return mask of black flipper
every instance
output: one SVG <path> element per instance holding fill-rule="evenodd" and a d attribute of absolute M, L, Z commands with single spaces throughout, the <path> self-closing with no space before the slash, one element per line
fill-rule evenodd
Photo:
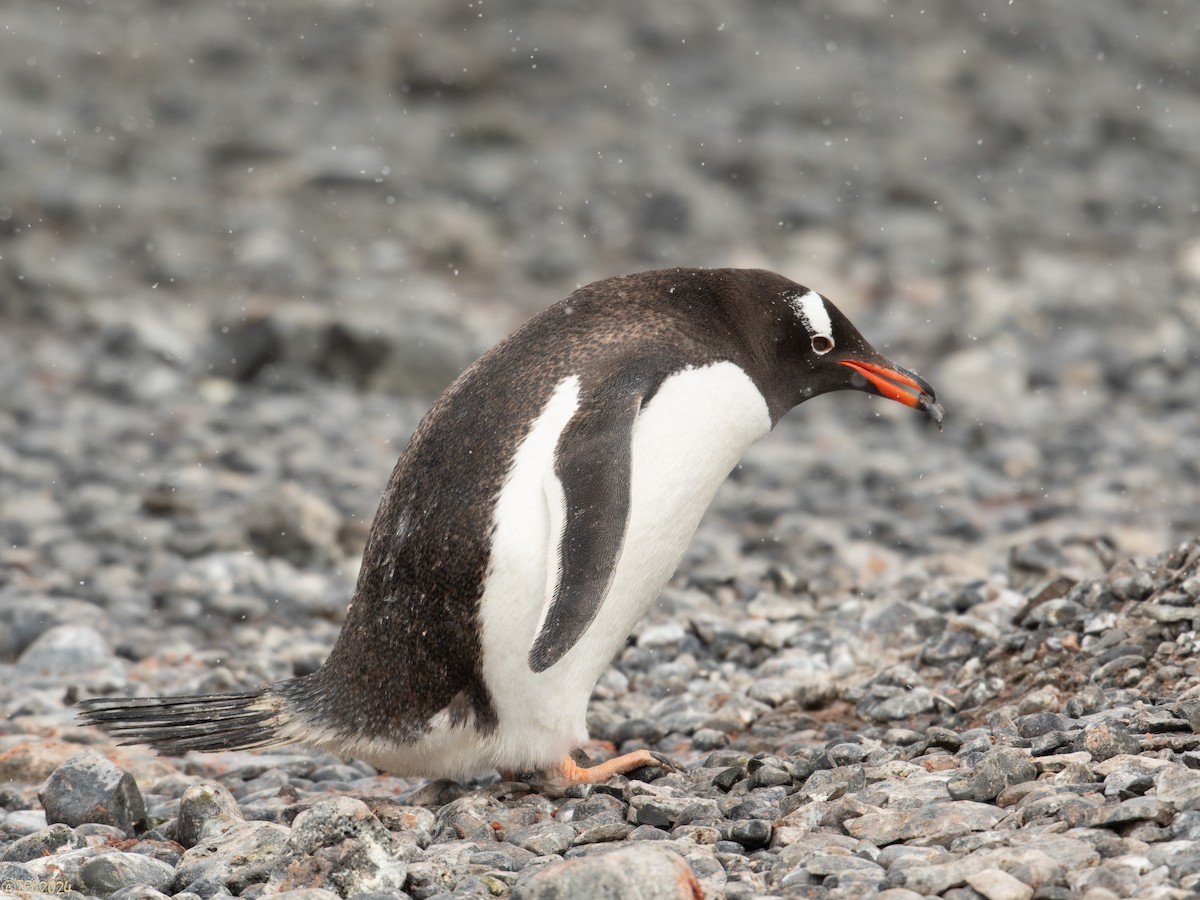
<path fill-rule="evenodd" d="M 585 399 L 559 438 L 554 469 L 562 497 L 562 528 L 557 553 L 551 553 L 550 577 L 555 579 L 555 558 L 558 562 L 552 597 L 529 655 L 530 669 L 541 673 L 555 664 L 574 646 L 596 616 L 608 592 L 624 542 L 630 509 L 632 431 L 647 392 L 643 379 L 616 379 L 607 389 Z M 548 499 L 552 506 L 559 502 L 553 486 L 548 485 Z M 558 518 L 558 512 L 551 510 L 552 525 Z"/>

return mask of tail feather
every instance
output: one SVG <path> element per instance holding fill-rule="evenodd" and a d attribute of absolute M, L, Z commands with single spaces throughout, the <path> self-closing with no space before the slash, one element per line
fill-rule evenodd
<path fill-rule="evenodd" d="M 283 733 L 281 727 L 290 717 L 284 699 L 267 686 L 253 691 L 170 697 L 133 698 L 98 698 L 82 701 L 78 718 L 82 723 L 99 726 L 120 740 L 121 745 L 144 744 L 166 754 L 181 754 L 193 750 L 208 751 L 258 749 L 295 743 L 297 739 Z"/>

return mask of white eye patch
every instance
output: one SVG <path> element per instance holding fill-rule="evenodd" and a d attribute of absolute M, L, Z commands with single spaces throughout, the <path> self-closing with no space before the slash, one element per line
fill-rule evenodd
<path fill-rule="evenodd" d="M 812 337 L 823 337 L 829 339 L 832 343 L 832 323 L 822 296 L 810 290 L 802 294 L 788 296 L 787 300 L 796 314 L 801 320 Z"/>

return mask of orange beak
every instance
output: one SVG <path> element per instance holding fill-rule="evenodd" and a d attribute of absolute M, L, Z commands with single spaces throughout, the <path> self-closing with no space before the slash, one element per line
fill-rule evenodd
<path fill-rule="evenodd" d="M 945 411 L 937 401 L 935 392 L 931 385 L 917 374 L 896 365 L 887 366 L 855 360 L 840 360 L 840 364 L 852 369 L 864 378 L 881 396 L 908 406 L 925 410 L 940 429 Z"/>

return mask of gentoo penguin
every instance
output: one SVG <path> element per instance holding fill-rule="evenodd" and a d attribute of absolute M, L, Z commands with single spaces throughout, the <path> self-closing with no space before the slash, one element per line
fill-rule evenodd
<path fill-rule="evenodd" d="M 80 718 L 126 740 L 170 753 L 257 748 L 302 743 L 367 762 L 398 776 L 462 777 L 487 771 L 536 772 L 559 784 L 596 783 L 660 760 L 644 749 L 583 769 L 570 755 L 587 740 L 585 712 L 596 681 L 674 572 L 711 498 L 743 453 L 795 405 L 826 392 L 856 388 L 923 410 L 940 426 L 944 413 L 927 381 L 881 356 L 827 298 L 779 275 L 759 270 L 671 269 L 608 279 L 585 286 L 531 319 L 465 370 L 426 413 L 395 466 L 371 528 L 356 589 L 339 638 L 319 671 L 249 691 L 196 696 L 86 700 Z"/>

